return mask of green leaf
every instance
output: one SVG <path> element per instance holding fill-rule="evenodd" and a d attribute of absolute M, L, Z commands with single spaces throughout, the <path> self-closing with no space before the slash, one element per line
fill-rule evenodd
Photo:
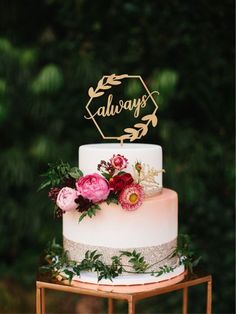
<path fill-rule="evenodd" d="M 62 72 L 58 66 L 54 64 L 48 64 L 40 71 L 38 75 L 33 81 L 31 87 L 32 91 L 36 94 L 50 93 L 54 93 L 56 92 L 62 87 L 63 83 L 63 76 Z"/>
<path fill-rule="evenodd" d="M 65 178 L 69 178 L 69 172 L 71 168 L 69 164 L 70 163 L 65 163 L 62 161 L 61 161 L 54 164 L 49 164 L 48 167 L 48 171 L 41 176 L 46 177 L 45 181 L 41 184 L 40 189 L 44 188 L 48 186 L 49 186 L 53 187 L 58 186 L 62 183 Z"/>
<path fill-rule="evenodd" d="M 73 272 L 78 276 L 80 276 L 80 269 L 78 265 L 74 267 L 73 268 Z"/>
<path fill-rule="evenodd" d="M 44 265 L 40 267 L 39 266 L 39 271 L 43 273 L 46 273 L 51 271 L 52 270 L 50 266 L 48 265 Z"/>
<path fill-rule="evenodd" d="M 128 257 L 132 256 L 132 253 L 128 251 L 120 251 L 122 256 L 127 256 Z"/>
<path fill-rule="evenodd" d="M 98 282 L 100 282 L 104 277 L 103 273 L 102 275 L 101 273 L 98 277 Z"/>
<path fill-rule="evenodd" d="M 72 167 L 74 168 L 70 168 L 72 169 L 68 172 L 71 177 L 75 179 L 78 179 L 83 176 L 83 172 L 77 167 Z"/>
<path fill-rule="evenodd" d="M 87 215 L 87 212 L 83 212 L 80 217 L 79 220 L 80 223 Z"/>
<path fill-rule="evenodd" d="M 82 213 L 79 219 L 79 223 L 80 222 L 87 216 L 89 216 L 91 218 L 97 214 L 95 213 L 99 210 L 101 210 L 100 206 L 97 204 L 92 204 L 92 206 L 86 211 Z"/>
<path fill-rule="evenodd" d="M 67 269 L 66 270 L 65 268 L 64 273 L 68 276 L 69 284 L 71 284 L 71 282 L 75 274 L 73 274 L 75 273 Z"/>
<path fill-rule="evenodd" d="M 90 258 L 93 258 L 97 251 L 98 250 L 95 250 L 90 253 Z"/>
<path fill-rule="evenodd" d="M 38 191 L 40 191 L 48 186 L 52 185 L 51 184 L 51 182 L 50 181 L 46 181 L 42 183 L 38 189 Z"/>
<path fill-rule="evenodd" d="M 96 260 L 103 255 L 101 254 L 97 254 L 94 256 L 94 260 Z"/>
<path fill-rule="evenodd" d="M 122 175 L 127 173 L 124 171 L 120 171 L 119 170 L 118 175 Z"/>
<path fill-rule="evenodd" d="M 108 205 L 112 203 L 116 204 L 120 203 L 118 201 L 118 196 L 112 193 L 111 195 L 111 192 L 106 201 L 106 202 Z"/>
<path fill-rule="evenodd" d="M 200 256 L 192 262 L 192 266 L 195 267 L 198 265 L 202 257 Z"/>
<path fill-rule="evenodd" d="M 111 177 L 110 174 L 109 174 L 105 172 L 100 173 L 103 175 L 101 176 L 103 176 L 109 181 Z"/>

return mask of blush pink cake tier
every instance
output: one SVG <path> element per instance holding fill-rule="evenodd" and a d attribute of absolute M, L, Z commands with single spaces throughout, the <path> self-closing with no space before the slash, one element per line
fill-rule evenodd
<path fill-rule="evenodd" d="M 79 262 L 84 258 L 86 251 L 96 251 L 102 254 L 102 258 L 105 263 L 109 264 L 112 256 L 119 255 L 120 251 L 131 251 L 135 250 L 143 255 L 146 262 L 150 265 L 149 272 L 154 271 L 163 266 L 173 267 L 173 271 L 169 272 L 157 277 L 146 274 L 134 274 L 126 273 L 114 278 L 112 282 L 105 279 L 101 280 L 100 284 L 125 285 L 140 284 L 163 281 L 176 277 L 184 272 L 184 266 L 179 264 L 179 259 L 173 253 L 177 245 L 178 223 L 178 197 L 176 192 L 170 189 L 162 188 L 162 173 L 161 171 L 155 179 L 160 188 L 159 193 L 153 196 L 146 197 L 140 207 L 133 211 L 124 210 L 120 205 L 114 204 L 108 204 L 104 202 L 100 204 L 101 210 L 96 213 L 96 216 L 91 218 L 87 217 L 78 223 L 81 213 L 76 211 L 66 212 L 63 216 L 63 235 L 64 249 L 69 253 L 69 258 Z M 113 155 L 118 154 L 125 156 L 129 162 L 128 167 L 126 171 L 132 173 L 132 167 L 137 161 L 144 165 L 158 170 L 162 170 L 162 149 L 159 145 L 143 144 L 125 144 L 121 146 L 120 144 L 92 144 L 90 145 L 84 145 L 79 148 L 79 168 L 83 171 L 84 175 L 91 173 L 97 172 L 97 165 L 102 160 L 109 160 Z M 77 280 L 86 282 L 97 283 L 97 276 L 95 273 L 83 272 Z"/>

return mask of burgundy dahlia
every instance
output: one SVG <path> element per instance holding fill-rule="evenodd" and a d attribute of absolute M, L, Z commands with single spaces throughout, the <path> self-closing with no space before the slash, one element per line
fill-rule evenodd
<path fill-rule="evenodd" d="M 68 186 L 66 187 L 74 188 L 75 186 L 76 179 L 75 181 L 75 179 L 71 177 L 67 178 L 65 177 L 63 180 L 63 186 Z"/>
<path fill-rule="evenodd" d="M 59 193 L 61 189 L 56 187 L 52 188 L 51 188 L 48 194 L 48 197 L 54 202 L 56 202 L 58 194 Z"/>
<path fill-rule="evenodd" d="M 93 203 L 87 199 L 82 196 L 83 195 L 79 195 L 78 198 L 75 199 L 75 201 L 78 205 L 77 209 L 79 212 L 83 212 L 88 210 L 91 206 Z"/>
<path fill-rule="evenodd" d="M 61 218 L 62 216 L 65 212 L 66 211 L 64 211 L 60 208 L 58 206 L 55 210 L 55 217 L 57 218 Z"/>
<path fill-rule="evenodd" d="M 110 177 L 111 176 L 114 174 L 115 170 L 115 169 L 111 163 L 112 162 L 107 162 L 103 160 L 100 160 L 102 161 L 98 164 L 98 168 L 97 166 L 98 171 L 108 173 Z"/>

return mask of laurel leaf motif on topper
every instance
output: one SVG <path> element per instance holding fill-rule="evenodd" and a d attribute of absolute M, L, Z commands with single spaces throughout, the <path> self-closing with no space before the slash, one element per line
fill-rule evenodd
<path fill-rule="evenodd" d="M 122 82 L 118 80 L 129 76 L 125 74 L 126 75 L 115 76 L 117 75 L 113 74 L 107 77 L 102 78 L 98 83 L 97 87 L 94 91 L 93 87 L 90 87 L 88 91 L 88 95 L 92 98 L 99 97 L 103 95 L 104 93 L 103 91 L 99 92 L 99 90 L 106 90 L 112 88 L 112 86 L 116 85 L 120 85 Z M 106 78 L 106 82 L 105 80 Z"/>
<path fill-rule="evenodd" d="M 148 128 L 150 123 L 154 128 L 157 124 L 158 120 L 156 114 L 158 107 L 152 95 L 155 94 L 159 94 L 156 90 L 150 93 L 144 82 L 140 76 L 130 76 L 127 74 L 119 75 L 113 74 L 109 76 L 105 76 L 99 80 L 96 88 L 90 87 L 88 91 L 88 96 L 89 94 L 90 99 L 86 106 L 86 108 L 89 114 L 89 118 L 85 116 L 86 119 L 92 119 L 100 133 L 104 139 L 116 139 L 122 143 L 126 140 L 132 142 L 144 136 L 148 133 Z M 139 79 L 148 95 L 144 95 L 142 100 L 138 98 L 139 106 L 146 106 L 146 103 L 149 97 L 154 105 L 154 109 L 153 112 L 142 117 L 140 122 L 133 125 L 133 127 L 129 127 L 124 129 L 124 133 L 120 136 L 114 137 L 108 136 L 104 136 L 104 135 L 95 119 L 95 114 L 90 111 L 89 106 L 94 98 L 98 98 L 104 95 L 106 91 L 110 89 L 115 86 L 122 84 L 122 80 L 126 78 Z M 107 114 L 101 113 L 104 118 Z M 119 113 L 123 108 L 118 110 L 118 115 Z M 113 97 L 111 93 L 110 96 Z"/>

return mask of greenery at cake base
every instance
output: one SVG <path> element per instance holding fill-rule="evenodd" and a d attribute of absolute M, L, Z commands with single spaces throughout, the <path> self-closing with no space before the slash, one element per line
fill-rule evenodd
<path fill-rule="evenodd" d="M 111 263 L 108 265 L 103 262 L 101 258 L 103 256 L 97 250 L 93 251 L 88 251 L 86 252 L 83 260 L 79 263 L 68 258 L 68 252 L 63 250 L 61 245 L 56 243 L 55 239 L 50 243 L 46 251 L 45 259 L 47 264 L 40 267 L 40 272 L 50 272 L 54 276 L 64 273 L 71 284 L 71 282 L 75 276 L 80 276 L 82 271 L 87 271 L 96 272 L 98 276 L 98 282 L 104 279 L 112 280 L 120 275 L 125 273 L 132 274 L 148 274 L 157 277 L 163 274 L 172 272 L 178 266 L 184 264 L 185 268 L 192 273 L 194 268 L 199 262 L 201 257 L 196 257 L 194 252 L 191 247 L 190 239 L 188 235 L 179 235 L 177 247 L 164 259 L 169 259 L 175 256 L 179 257 L 179 264 L 174 267 L 166 265 L 161 266 L 156 270 L 149 270 L 162 261 L 157 261 L 153 264 L 148 264 L 140 253 L 135 250 L 131 251 L 120 251 L 120 254 L 111 258 Z M 129 265 L 122 264 L 122 257 L 127 257 Z"/>

